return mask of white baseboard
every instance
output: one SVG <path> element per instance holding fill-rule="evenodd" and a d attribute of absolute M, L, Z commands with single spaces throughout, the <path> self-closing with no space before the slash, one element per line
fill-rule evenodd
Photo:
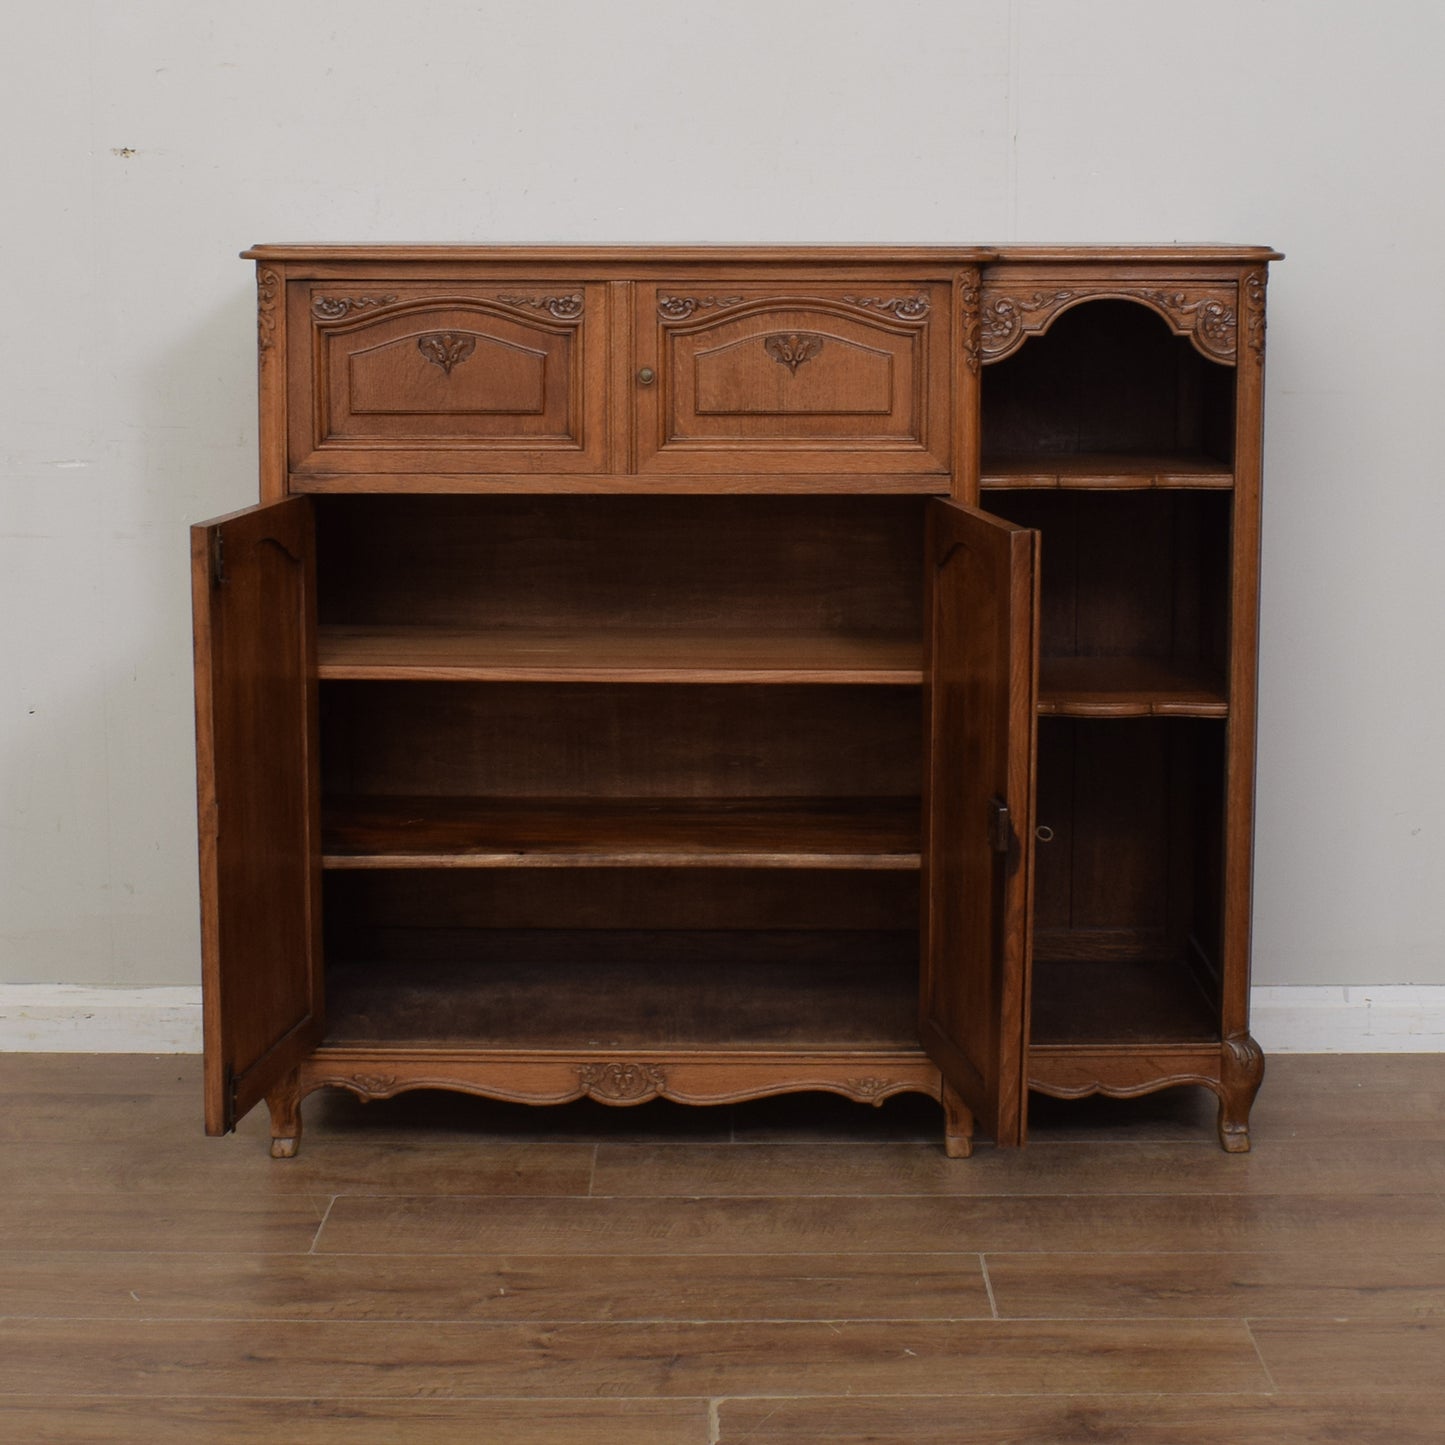
<path fill-rule="evenodd" d="M 0 985 L 0 1052 L 167 1053 L 199 1053 L 202 1047 L 201 990 L 195 987 L 163 987 L 139 989 L 120 989 L 38 984 L 34 985 Z"/>
<path fill-rule="evenodd" d="M 0 985 L 0 1052 L 198 1053 L 202 1047 L 200 989 L 177 987 L 127 990 L 58 985 Z M 1266 1053 L 1423 1052 L 1445 1051 L 1445 986 L 1262 986 L 1252 990 L 1252 1031 Z"/>
<path fill-rule="evenodd" d="M 1445 986 L 1261 986 L 1253 989 L 1251 999 L 1251 1031 L 1266 1053 L 1390 1053 L 1433 1052 L 1445 1050 Z"/>

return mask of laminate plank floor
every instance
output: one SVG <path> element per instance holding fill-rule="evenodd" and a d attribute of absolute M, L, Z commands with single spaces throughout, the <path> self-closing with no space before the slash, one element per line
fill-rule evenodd
<path fill-rule="evenodd" d="M 1080 1441 L 1167 1445 L 1439 1442 L 1445 1404 L 1445 1056 L 1275 1057 L 1254 1118 L 1254 1153 L 1226 1157 L 1214 1143 L 1212 1102 L 1186 1090 L 1135 1101 L 1036 1102 L 1029 1148 L 944 1159 L 937 1106 L 915 1096 L 870 1109 L 817 1095 L 711 1110 L 583 1105 L 536 1111 L 461 1097 L 414 1095 L 364 1106 L 347 1096 L 311 1098 L 300 1156 L 271 1161 L 264 1118 L 252 1115 L 229 1140 L 201 1137 L 198 1059 L 0 1054 L 0 1440 L 23 1442 L 497 1442 L 506 1445 L 1069 1445 Z"/>

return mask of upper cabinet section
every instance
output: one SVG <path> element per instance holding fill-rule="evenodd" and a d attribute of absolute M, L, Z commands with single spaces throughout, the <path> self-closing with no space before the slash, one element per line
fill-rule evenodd
<path fill-rule="evenodd" d="M 379 272 L 365 278 L 300 283 L 290 287 L 286 320 L 289 358 L 288 451 L 290 473 L 302 479 L 341 474 L 376 478 L 423 473 L 488 474 L 585 473 L 606 469 L 606 367 L 608 324 L 605 285 L 520 279 L 497 284 L 397 280 Z"/>
<path fill-rule="evenodd" d="M 1231 486 L 1236 404 L 1262 359 L 1265 268 L 1275 254 L 1263 248 L 848 247 L 592 248 L 262 246 L 244 254 L 257 263 L 263 497 L 274 501 L 290 492 L 890 492 L 977 498 L 982 438 L 985 487 Z"/>
<path fill-rule="evenodd" d="M 263 495 L 274 500 L 290 492 L 708 492 L 951 492 L 961 457 L 971 455 L 978 386 L 977 323 L 982 267 L 995 253 L 980 248 L 736 248 L 266 247 L 245 253 L 257 262 Z"/>
<path fill-rule="evenodd" d="M 636 463 L 643 474 L 794 473 L 948 474 L 951 453 L 950 285 L 886 279 L 834 284 L 806 277 L 759 286 L 712 278 L 643 283 L 635 288 Z"/>

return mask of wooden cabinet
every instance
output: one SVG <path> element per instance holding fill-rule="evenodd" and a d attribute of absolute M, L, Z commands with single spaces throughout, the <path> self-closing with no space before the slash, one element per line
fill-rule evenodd
<path fill-rule="evenodd" d="M 582 1098 L 714 1104 L 788 1091 L 827 1090 L 870 1104 L 913 1090 L 941 1100 L 949 1153 L 967 1154 L 975 1125 L 1005 1145 L 1024 1140 L 1029 1089 L 1067 1096 L 1203 1084 L 1219 1094 L 1224 1146 L 1247 1148 L 1247 1115 L 1263 1062 L 1247 1031 L 1249 862 L 1265 249 L 560 250 L 258 247 L 262 505 L 194 529 L 208 1130 L 220 1132 L 265 1097 L 278 1156 L 296 1150 L 304 1095 L 329 1085 L 370 1098 L 435 1087 L 539 1104 Z"/>

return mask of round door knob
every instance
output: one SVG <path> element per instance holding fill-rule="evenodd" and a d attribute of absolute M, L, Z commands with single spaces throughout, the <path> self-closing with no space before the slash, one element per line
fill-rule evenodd
<path fill-rule="evenodd" d="M 638 371 L 637 378 L 640 384 L 647 385 L 652 384 L 655 379 L 655 374 L 652 368 L 644 367 Z"/>

